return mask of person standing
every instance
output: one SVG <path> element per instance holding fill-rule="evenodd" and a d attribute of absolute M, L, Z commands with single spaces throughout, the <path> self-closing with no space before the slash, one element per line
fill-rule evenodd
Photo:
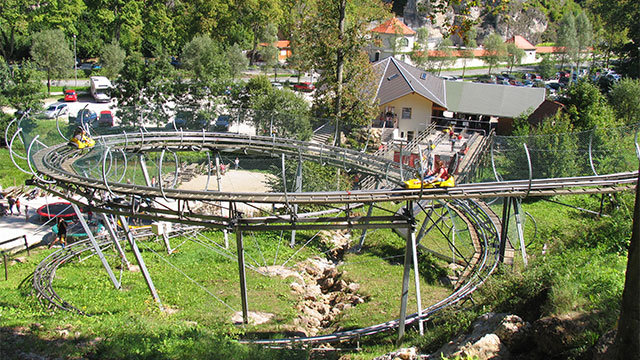
<path fill-rule="evenodd" d="M 20 198 L 16 198 L 15 205 L 17 213 L 17 215 L 20 215 L 21 213 L 20 206 L 21 208 Z"/>
<path fill-rule="evenodd" d="M 15 199 L 11 196 L 9 196 L 7 200 L 8 204 L 8 209 L 10 214 L 13 215 L 13 207 L 15 203 Z"/>
<path fill-rule="evenodd" d="M 25 204 L 25 222 L 28 222 L 29 217 L 28 212 L 28 204 Z"/>
<path fill-rule="evenodd" d="M 240 162 L 238 157 L 236 157 L 234 162 L 235 164 L 235 170 L 238 170 L 239 166 L 239 162 Z"/>
<path fill-rule="evenodd" d="M 64 248 L 66 244 L 67 226 L 66 222 L 63 218 L 59 217 L 57 219 L 57 235 L 53 242 L 49 244 L 48 248 L 50 249 L 55 243 L 59 241 L 62 245 L 63 249 Z"/>

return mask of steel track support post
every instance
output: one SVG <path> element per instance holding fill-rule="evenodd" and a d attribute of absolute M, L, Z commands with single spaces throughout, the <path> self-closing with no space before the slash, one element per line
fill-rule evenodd
<path fill-rule="evenodd" d="M 139 162 L 143 175 L 145 182 L 147 186 L 152 186 L 148 171 L 146 164 L 145 154 L 140 154 L 139 157 Z"/>
<path fill-rule="evenodd" d="M 301 192 L 302 190 L 302 158 L 303 157 L 299 156 L 297 170 L 296 175 L 295 192 Z M 291 233 L 290 247 L 293 248 L 295 245 L 296 230 L 294 229 Z M 294 204 L 293 207 L 293 213 L 294 217 L 297 217 L 298 205 L 299 204 Z"/>
<path fill-rule="evenodd" d="M 81 212 L 79 208 L 75 203 L 71 203 L 72 208 L 78 216 L 77 216 L 83 228 L 87 234 L 90 241 L 96 253 L 100 259 L 111 280 L 113 284 L 116 289 L 120 289 L 121 285 L 115 276 L 103 253 L 98 244 Z"/>
<path fill-rule="evenodd" d="M 409 283 L 411 263 L 412 254 L 411 245 L 410 241 L 407 241 L 405 247 L 404 264 L 404 268 L 402 284 L 401 301 L 400 313 L 397 344 L 400 344 L 402 341 L 405 333 L 407 305 L 408 299 Z"/>
<path fill-rule="evenodd" d="M 516 228 L 518 235 L 520 245 L 521 249 L 521 255 L 523 259 L 523 263 L 525 267 L 528 265 L 527 257 L 526 253 L 524 235 L 523 225 L 521 213 L 521 205 L 519 200 L 515 199 L 513 204 L 516 223 Z"/>
<path fill-rule="evenodd" d="M 220 160 L 219 153 L 217 153 L 215 158 L 216 162 L 216 173 L 217 187 L 219 192 L 221 192 L 222 191 L 221 186 L 221 175 Z M 223 232 L 224 239 L 225 245 L 225 249 L 228 249 L 229 247 L 228 232 L 226 228 L 222 230 Z M 231 211 L 229 207 L 229 212 L 228 214 L 230 218 L 231 216 L 230 211 Z M 220 211 L 223 216 L 222 212 L 225 210 L 221 208 Z"/>
<path fill-rule="evenodd" d="M 163 242 L 164 242 L 166 249 L 168 255 L 172 254 L 173 250 L 170 245 L 170 243 L 168 235 L 166 231 L 166 229 L 164 229 L 162 233 Z"/>
<path fill-rule="evenodd" d="M 362 249 L 367 233 L 368 228 L 364 228 L 361 235 L 360 242 L 357 249 L 358 253 Z M 370 218 L 372 214 L 374 203 L 371 203 L 367 211 L 367 218 Z M 378 189 L 379 185 L 379 180 L 380 179 L 376 178 L 375 187 L 375 189 Z"/>
<path fill-rule="evenodd" d="M 236 236 L 237 251 L 239 271 L 240 285 L 242 306 L 243 324 L 248 324 L 249 319 L 248 316 L 248 299 L 246 281 L 246 277 L 244 256 L 243 237 L 242 232 L 238 226 L 235 230 Z"/>
<path fill-rule="evenodd" d="M 420 335 L 423 336 L 424 332 L 423 323 L 421 318 L 422 312 L 421 300 L 420 281 L 417 252 L 416 233 L 415 221 L 413 207 L 413 202 L 407 202 L 408 214 L 410 216 L 411 226 L 407 231 L 407 247 L 410 242 L 413 262 L 414 272 L 414 278 L 416 295 L 418 320 L 419 330 Z"/>
<path fill-rule="evenodd" d="M 506 197 L 503 201 L 502 221 L 502 225 L 500 237 L 500 246 L 499 250 L 500 262 L 504 262 L 505 256 L 507 238 L 508 230 L 508 219 L 510 215 L 511 199 L 510 197 Z"/>
<path fill-rule="evenodd" d="M 119 215 L 120 222 L 123 228 L 128 241 L 133 251 L 134 255 L 142 273 L 146 283 L 153 298 L 158 305 L 161 311 L 164 311 L 164 308 L 151 278 L 145 263 L 142 257 L 133 235 L 128 227 L 128 223 L 125 217 L 121 215 Z"/>
<path fill-rule="evenodd" d="M 122 260 L 128 268 L 130 265 L 130 263 L 126 257 L 125 253 L 122 247 L 119 242 L 114 226 L 115 221 L 111 219 L 104 213 L 100 213 L 108 233 Z"/>

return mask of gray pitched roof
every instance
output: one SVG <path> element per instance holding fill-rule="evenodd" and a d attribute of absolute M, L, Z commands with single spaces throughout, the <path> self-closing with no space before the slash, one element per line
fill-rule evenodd
<path fill-rule="evenodd" d="M 374 70 L 377 76 L 377 85 L 376 98 L 381 106 L 382 105 L 412 93 L 416 93 L 441 106 L 447 107 L 447 101 L 444 80 L 432 75 L 425 71 L 391 57 L 389 57 L 373 64 Z"/>
<path fill-rule="evenodd" d="M 516 117 L 530 109 L 533 111 L 545 100 L 545 89 L 491 84 L 464 82 L 446 81 L 447 107 L 449 111 L 470 114 L 478 114 L 495 116 L 500 117 Z"/>

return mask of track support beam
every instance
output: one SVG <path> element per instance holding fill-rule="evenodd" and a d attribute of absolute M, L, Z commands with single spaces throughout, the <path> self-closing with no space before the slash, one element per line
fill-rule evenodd
<path fill-rule="evenodd" d="M 121 289 L 121 284 L 116 278 L 113 272 L 104 255 L 90 229 L 79 208 L 75 203 L 71 203 L 72 208 L 78 216 L 77 216 L 83 228 L 87 234 L 90 241 L 95 251 L 98 255 L 113 284 L 116 289 Z"/>
<path fill-rule="evenodd" d="M 129 268 L 130 264 L 121 245 L 120 244 L 116 232 L 114 228 L 115 221 L 111 216 L 107 216 L 106 213 L 100 213 L 104 224 L 111 239 L 121 258 L 125 265 Z"/>
<path fill-rule="evenodd" d="M 159 297 L 157 292 L 141 254 L 133 236 L 128 226 L 128 222 L 124 216 L 120 215 L 119 218 L 121 224 L 123 228 L 128 241 L 133 251 L 134 255 L 142 273 L 146 283 L 153 298 L 158 305 L 161 311 L 164 311 L 164 308 Z"/>
<path fill-rule="evenodd" d="M 237 254 L 239 270 L 240 286 L 241 294 L 242 308 L 243 324 L 248 324 L 249 319 L 248 314 L 248 299 L 246 281 L 246 277 L 244 255 L 243 235 L 241 230 L 237 226 L 235 230 L 236 234 Z"/>

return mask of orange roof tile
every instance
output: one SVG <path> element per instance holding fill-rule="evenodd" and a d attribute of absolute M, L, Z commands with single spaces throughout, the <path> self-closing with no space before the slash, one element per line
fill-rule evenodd
<path fill-rule="evenodd" d="M 372 32 L 375 32 L 389 34 L 394 34 L 413 35 L 417 33 L 395 17 L 372 29 Z"/>
<path fill-rule="evenodd" d="M 521 49 L 528 50 L 536 49 L 536 47 L 526 40 L 526 39 L 519 35 L 516 35 L 511 38 L 505 41 L 507 43 L 515 43 L 517 47 Z"/>

